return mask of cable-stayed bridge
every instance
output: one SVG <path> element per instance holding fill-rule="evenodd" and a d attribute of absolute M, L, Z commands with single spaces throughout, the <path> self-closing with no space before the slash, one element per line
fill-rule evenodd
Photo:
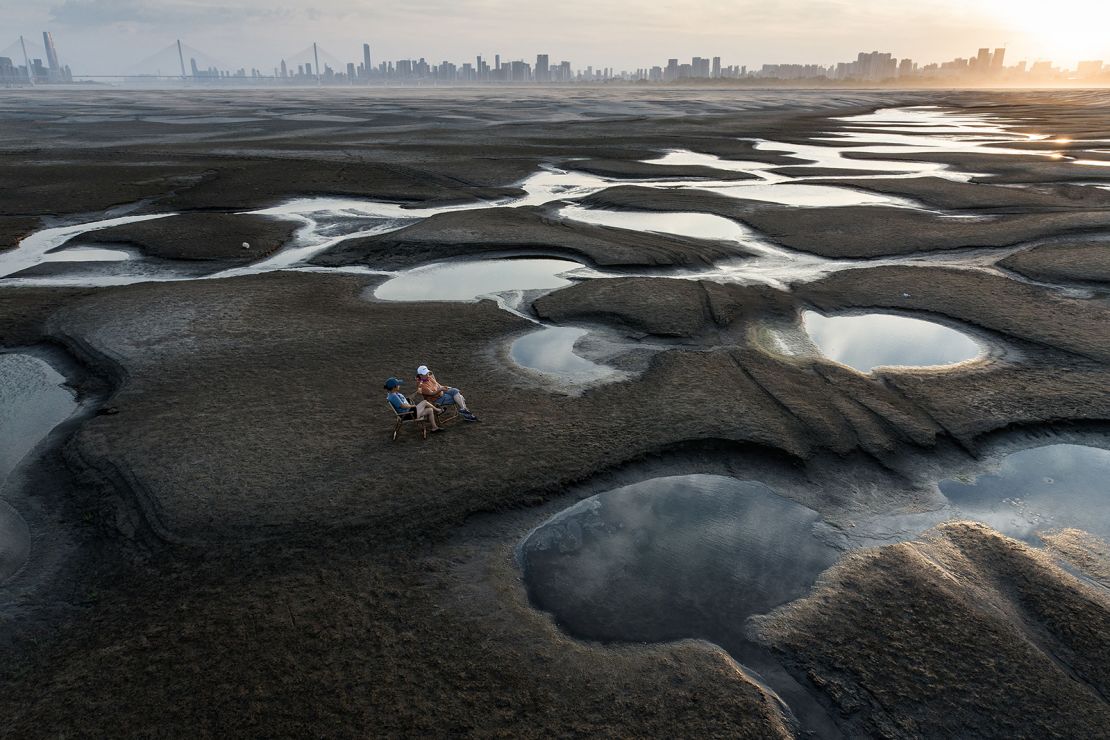
<path fill-rule="evenodd" d="M 255 79 L 280 77 L 280 66 L 283 61 L 293 77 L 299 67 L 302 71 L 301 77 L 309 79 L 318 78 L 329 70 L 340 73 L 344 72 L 347 64 L 327 50 L 315 43 L 282 57 L 269 69 L 235 69 L 223 60 L 183 41 L 177 40 L 142 59 L 130 64 L 121 73 L 109 74 L 94 70 L 90 73 L 76 72 L 75 77 L 86 79 L 95 78 L 120 79 L 137 78 L 150 79 L 216 79 L 250 77 Z M 32 37 L 17 38 L 0 49 L 0 57 L 9 57 L 16 68 L 25 66 L 37 59 L 47 59 L 46 49 Z"/>

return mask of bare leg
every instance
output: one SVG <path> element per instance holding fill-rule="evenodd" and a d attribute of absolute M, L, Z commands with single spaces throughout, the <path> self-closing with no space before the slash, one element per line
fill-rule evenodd
<path fill-rule="evenodd" d="M 430 422 L 432 430 L 434 431 L 439 429 L 435 417 L 435 410 L 433 406 L 426 401 L 421 401 L 417 406 L 416 413 L 417 417 Z"/>
<path fill-rule="evenodd" d="M 457 392 L 454 396 L 454 401 L 461 411 L 468 411 L 465 400 L 461 392 Z"/>

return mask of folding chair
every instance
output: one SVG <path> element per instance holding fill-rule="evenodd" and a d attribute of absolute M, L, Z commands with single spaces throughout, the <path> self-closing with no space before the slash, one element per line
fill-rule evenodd
<path fill-rule="evenodd" d="M 392 441 L 396 441 L 400 432 L 405 424 L 410 424 L 415 423 L 419 426 L 422 438 L 426 440 L 428 435 L 428 429 L 425 421 L 412 415 L 402 415 L 387 399 L 387 404 L 395 420 L 395 425 L 392 434 Z M 412 400 L 405 397 L 411 405 Z"/>

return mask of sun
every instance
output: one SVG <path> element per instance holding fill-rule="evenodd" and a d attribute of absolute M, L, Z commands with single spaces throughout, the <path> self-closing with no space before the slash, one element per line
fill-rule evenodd
<path fill-rule="evenodd" d="M 1080 60 L 1095 59 L 1110 61 L 1110 3 L 1106 0 L 1055 0 L 1046 3 L 1042 0 L 985 0 L 989 12 L 1003 33 L 1012 34 L 1007 39 L 1019 54 L 1032 58 L 1051 59 L 1059 63 L 1071 65 Z"/>

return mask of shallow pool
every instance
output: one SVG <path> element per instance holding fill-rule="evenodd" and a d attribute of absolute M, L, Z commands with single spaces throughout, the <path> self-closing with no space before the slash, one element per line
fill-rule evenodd
<path fill-rule="evenodd" d="M 571 281 L 562 275 L 584 267 L 579 263 L 568 260 L 541 258 L 479 260 L 436 263 L 405 271 L 381 284 L 374 292 L 375 299 L 390 301 L 473 301 L 483 296 L 504 292 L 540 289 L 553 289 L 569 285 Z"/>
<path fill-rule="evenodd" d="M 805 593 L 819 573 L 835 561 L 838 552 L 814 536 L 818 513 L 781 497 L 761 483 L 709 475 L 663 477 L 609 491 L 579 502 L 541 525 L 526 538 L 519 549 L 526 583 L 533 600 L 575 635 L 598 640 L 656 641 L 702 636 L 726 647 L 745 641 L 744 623 L 748 616 L 764 613 Z"/>
<path fill-rule="evenodd" d="M 1110 450 L 1074 444 L 1055 444 L 1012 453 L 1002 459 L 997 469 L 966 480 L 949 479 L 939 482 L 940 490 L 951 503 L 956 517 L 980 521 L 1009 536 L 1037 543 L 1036 532 L 1067 527 L 1080 529 L 1110 541 Z"/>
<path fill-rule="evenodd" d="M 572 384 L 584 384 L 619 377 L 622 373 L 604 365 L 598 364 L 584 358 L 574 352 L 574 344 L 589 332 L 585 329 L 574 327 L 542 327 L 517 339 L 510 345 L 509 356 L 516 364 L 550 376 L 560 381 Z"/>
<path fill-rule="evenodd" d="M 21 568 L 30 553 L 31 539 L 27 525 L 18 512 L 2 499 L 8 478 L 20 463 L 49 433 L 55 426 L 70 416 L 77 408 L 75 396 L 62 385 L 66 380 L 46 362 L 32 355 L 16 353 L 0 354 L 0 582 L 6 580 Z"/>
<path fill-rule="evenodd" d="M 803 313 L 803 326 L 816 346 L 825 357 L 863 372 L 869 372 L 877 367 L 892 366 L 928 367 L 950 365 L 974 359 L 982 355 L 984 349 L 970 336 L 941 324 L 929 321 L 882 313 L 838 316 L 825 316 L 812 310 Z"/>

